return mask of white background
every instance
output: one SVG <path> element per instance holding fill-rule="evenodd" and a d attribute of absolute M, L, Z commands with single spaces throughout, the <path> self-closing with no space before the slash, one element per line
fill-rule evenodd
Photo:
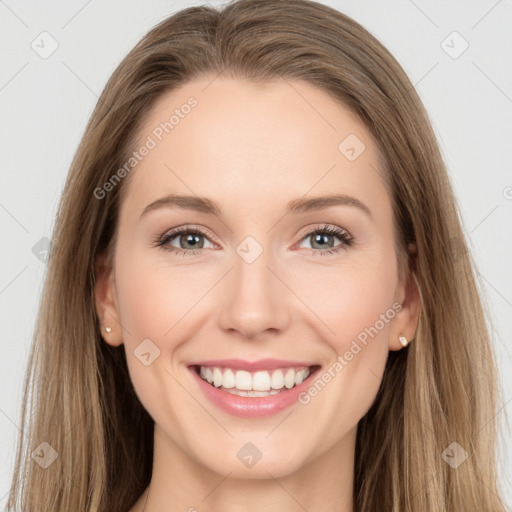
<path fill-rule="evenodd" d="M 0 217 L 2 232 L 0 279 L 0 315 L 2 326 L 0 369 L 0 508 L 5 508 L 18 436 L 22 382 L 46 265 L 31 250 L 42 237 L 50 238 L 58 200 L 74 153 L 91 112 L 107 80 L 122 58 L 153 25 L 184 7 L 204 2 L 81 1 L 51 2 L 0 0 L 0 109 L 0 150 L 1 160 Z M 512 154 L 512 4 L 510 0 L 453 1 L 399 0 L 387 1 L 323 1 L 354 18 L 382 41 L 409 74 L 428 110 L 442 148 L 464 220 L 464 226 L 482 278 L 482 291 L 494 321 L 493 335 L 500 368 L 502 395 L 496 422 L 512 418 Z M 500 475 L 508 506 L 512 506 L 512 446 L 510 430 L 505 430 L 500 452 Z M 30 46 L 43 30 L 49 32 L 60 46 L 48 59 L 42 59 Z M 442 47 L 458 53 L 465 42 L 452 35 L 456 30 L 470 46 L 455 60 Z"/>

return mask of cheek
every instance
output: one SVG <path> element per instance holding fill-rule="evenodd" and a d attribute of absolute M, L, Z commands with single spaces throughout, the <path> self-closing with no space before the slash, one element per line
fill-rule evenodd
<path fill-rule="evenodd" d="M 392 307 L 398 277 L 394 257 L 385 257 L 382 253 L 379 257 L 374 259 L 367 258 L 357 262 L 352 261 L 334 266 L 318 265 L 313 272 L 298 271 L 294 287 L 303 302 L 313 314 L 311 322 L 318 326 L 323 324 L 322 331 L 330 344 L 337 354 L 342 353 L 349 349 L 351 341 L 358 338 L 364 342 L 365 332 L 369 338 L 368 329 L 376 337 L 373 327 L 383 334 L 387 334 L 389 322 L 395 315 Z"/>
<path fill-rule="evenodd" d="M 369 409 L 377 394 L 387 359 L 389 326 L 396 313 L 393 307 L 397 279 L 396 262 L 393 247 L 388 251 L 381 251 L 362 259 L 355 265 L 353 259 L 350 264 L 319 270 L 310 278 L 304 280 L 305 301 L 327 327 L 321 329 L 326 334 L 323 340 L 329 346 L 331 354 L 321 372 L 303 397 L 301 402 L 310 410 L 311 428 L 318 422 L 329 426 L 321 445 L 326 448 L 337 440 L 341 432 L 349 432 Z M 320 321 L 316 318 L 311 322 L 318 326 Z"/>
<path fill-rule="evenodd" d="M 173 426 L 180 425 L 179 411 L 190 409 L 190 398 L 176 381 L 180 379 L 171 362 L 174 353 L 181 342 L 179 337 L 171 335 L 181 326 L 180 321 L 200 295 L 200 291 L 187 289 L 187 273 L 171 268 L 161 259 L 157 264 L 142 251 L 123 252 L 120 245 L 119 255 L 116 260 L 116 287 L 120 320 L 123 327 L 123 341 L 126 353 L 128 369 L 136 394 L 146 410 L 157 423 L 164 424 L 182 441 L 182 434 Z M 149 364 L 144 363 L 144 353 L 149 353 Z"/>
<path fill-rule="evenodd" d="M 197 276 L 197 271 L 193 268 L 189 268 L 166 262 L 166 257 L 160 254 L 156 258 L 151 254 L 142 250 L 127 252 L 116 260 L 116 284 L 119 312 L 123 325 L 126 329 L 124 342 L 130 345 L 139 344 L 145 337 L 152 340 L 163 349 L 171 347 L 162 345 L 174 337 L 169 335 L 181 319 L 194 305 L 204 292 L 203 276 Z M 120 249 L 119 253 L 124 254 Z"/>
<path fill-rule="evenodd" d="M 173 396 L 176 403 L 180 400 L 179 387 L 170 374 L 175 374 L 180 346 L 192 338 L 201 324 L 202 317 L 199 313 L 198 305 L 217 277 L 200 265 L 181 265 L 155 249 L 123 251 L 120 243 L 116 259 L 116 287 L 119 315 L 123 330 L 123 341 L 127 357 L 127 362 L 133 383 L 141 400 L 149 410 L 159 401 L 166 401 L 166 392 L 157 398 L 158 393 L 165 389 Z M 142 362 L 142 354 L 147 353 L 152 363 L 146 366 Z M 125 242 L 124 246 L 131 245 Z"/>

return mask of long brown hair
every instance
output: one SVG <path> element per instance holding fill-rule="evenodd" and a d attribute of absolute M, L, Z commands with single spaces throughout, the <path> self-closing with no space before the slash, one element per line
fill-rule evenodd
<path fill-rule="evenodd" d="M 127 183 L 121 182 L 100 200 L 94 195 L 127 160 L 144 117 L 160 96 L 195 77 L 225 75 L 262 82 L 279 79 L 300 79 L 326 92 L 356 114 L 375 137 L 384 158 L 393 203 L 399 264 L 415 277 L 421 296 L 420 324 L 414 341 L 407 349 L 390 353 L 377 399 L 358 426 L 355 465 L 354 500 L 356 512 L 478 511 L 499 512 L 505 509 L 498 496 L 495 462 L 497 378 L 485 315 L 477 289 L 473 262 L 467 249 L 454 196 L 431 124 L 416 91 L 399 64 L 370 33 L 344 14 L 324 5 L 308 0 L 244 0 L 232 2 L 219 9 L 203 6 L 187 8 L 157 24 L 127 55 L 110 78 L 91 117 L 69 171 L 56 218 L 49 262 L 25 380 L 20 438 L 8 507 L 30 512 L 127 511 L 151 480 L 153 449 L 153 422 L 136 396 L 128 374 L 124 346 L 112 347 L 102 340 L 94 303 L 95 267 L 99 255 L 113 255 L 121 193 Z M 469 456 L 456 470 L 446 462 L 443 453 L 455 441 Z M 56 453 L 59 457 L 46 468 L 35 462 L 38 455 L 49 461 Z M 406 246 L 415 243 L 416 256 L 407 253 Z"/>

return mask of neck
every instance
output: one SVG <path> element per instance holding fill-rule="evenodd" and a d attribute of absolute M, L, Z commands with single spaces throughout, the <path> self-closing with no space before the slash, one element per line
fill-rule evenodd
<path fill-rule="evenodd" d="M 307 461 L 293 472 L 280 471 L 269 469 L 264 472 L 269 477 L 257 478 L 235 478 L 229 475 L 233 473 L 228 466 L 224 474 L 220 474 L 202 465 L 184 451 L 167 436 L 156 424 L 155 435 L 153 469 L 151 483 L 130 512 L 215 512 L 221 510 L 225 512 L 235 512 L 241 510 L 252 512 L 264 510 L 268 512 L 298 511 L 319 512 L 332 511 L 353 512 L 353 489 L 355 442 L 356 429 L 347 434 L 339 443 L 323 453 Z"/>

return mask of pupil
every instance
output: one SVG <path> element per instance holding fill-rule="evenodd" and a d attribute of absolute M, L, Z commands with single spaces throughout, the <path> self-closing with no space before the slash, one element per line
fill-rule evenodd
<path fill-rule="evenodd" d="M 196 234 L 189 234 L 183 236 L 186 238 L 186 242 L 187 244 L 192 243 L 192 245 L 193 247 L 197 247 L 197 245 L 195 246 L 193 244 L 195 238 L 195 242 L 198 242 L 200 235 Z"/>
<path fill-rule="evenodd" d="M 319 242 L 321 246 L 325 246 L 327 242 L 326 243 L 324 239 L 328 237 L 331 237 L 331 235 L 325 234 L 318 234 L 316 235 L 315 236 L 315 243 Z M 321 243 L 323 239 L 325 243 Z"/>

